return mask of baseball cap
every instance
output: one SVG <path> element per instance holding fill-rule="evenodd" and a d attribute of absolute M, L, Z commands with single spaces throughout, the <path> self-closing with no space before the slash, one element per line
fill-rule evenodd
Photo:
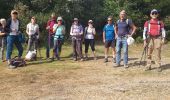
<path fill-rule="evenodd" d="M 154 9 L 150 11 L 152 12 L 151 13 L 155 12 L 158 13 L 158 10 Z"/>

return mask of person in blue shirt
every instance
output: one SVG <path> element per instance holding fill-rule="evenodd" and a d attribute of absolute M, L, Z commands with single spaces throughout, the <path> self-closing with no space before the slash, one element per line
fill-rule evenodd
<path fill-rule="evenodd" d="M 115 36 L 114 27 L 113 20 L 112 16 L 109 16 L 107 19 L 108 22 L 107 23 L 104 27 L 103 32 L 103 42 L 105 46 L 105 57 L 104 62 L 108 62 L 108 57 L 109 47 L 113 48 L 112 49 L 113 62 L 115 63 L 116 62 L 115 57 Z"/>
<path fill-rule="evenodd" d="M 115 30 L 116 38 L 117 42 L 116 40 L 116 65 L 113 67 L 118 67 L 120 66 L 121 58 L 121 49 L 123 49 L 124 55 L 124 67 L 126 68 L 130 67 L 128 65 L 128 48 L 127 39 L 128 37 L 132 37 L 136 30 L 136 26 L 133 23 L 131 19 L 127 19 L 126 17 L 126 13 L 125 10 L 122 10 L 119 15 L 120 19 L 117 22 L 115 26 Z"/>
<path fill-rule="evenodd" d="M 64 38 L 65 31 L 65 27 L 66 26 L 62 25 L 63 21 L 62 17 L 58 17 L 57 20 L 57 24 L 54 24 L 53 29 L 54 34 L 55 32 L 54 37 L 54 46 L 53 53 L 54 51 L 53 58 L 53 60 L 52 58 L 53 61 L 56 56 L 59 61 L 60 59 L 60 55 L 63 42 Z"/>

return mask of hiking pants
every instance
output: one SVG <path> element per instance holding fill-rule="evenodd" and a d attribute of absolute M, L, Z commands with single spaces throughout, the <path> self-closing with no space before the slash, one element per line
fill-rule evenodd
<path fill-rule="evenodd" d="M 51 35 L 49 32 L 47 39 L 46 53 L 46 57 L 49 58 L 50 56 L 50 49 L 53 48 L 54 44 L 54 35 Z"/>
<path fill-rule="evenodd" d="M 11 59 L 11 57 L 13 49 L 13 44 L 15 44 L 18 50 L 18 57 L 21 57 L 23 53 L 23 48 L 21 42 L 19 42 L 19 38 L 18 35 L 10 35 L 8 36 L 7 37 L 7 50 L 6 59 L 9 60 Z"/>
<path fill-rule="evenodd" d="M 59 57 L 61 52 L 63 41 L 63 39 L 54 39 L 54 46 L 53 51 L 56 57 Z"/>
<path fill-rule="evenodd" d="M 4 50 L 6 42 L 6 37 L 0 37 L 0 60 L 4 60 Z"/>
<path fill-rule="evenodd" d="M 159 35 L 159 37 L 150 37 L 148 40 L 148 55 L 147 64 L 151 65 L 152 58 L 152 54 L 154 49 L 156 50 L 156 56 L 155 59 L 156 57 L 155 61 L 157 66 L 158 66 L 158 68 L 161 63 L 161 51 L 162 43 L 162 39 Z"/>
<path fill-rule="evenodd" d="M 27 53 L 30 51 L 37 50 L 38 42 L 38 38 L 37 40 L 36 36 L 29 36 L 28 45 L 27 49 Z"/>
<path fill-rule="evenodd" d="M 73 54 L 73 58 L 76 58 L 76 60 L 78 56 L 81 58 L 83 58 L 82 51 L 82 39 L 78 38 L 74 38 L 73 36 L 72 40 Z"/>
<path fill-rule="evenodd" d="M 121 48 L 123 48 L 124 55 L 124 59 L 123 60 L 125 65 L 129 64 L 128 63 L 128 50 L 127 37 L 119 37 L 117 38 L 116 47 L 116 64 L 120 65 L 121 59 Z"/>
<path fill-rule="evenodd" d="M 90 46 L 92 51 L 95 51 L 95 40 L 93 39 L 85 39 L 85 53 L 88 53 L 89 44 Z"/>

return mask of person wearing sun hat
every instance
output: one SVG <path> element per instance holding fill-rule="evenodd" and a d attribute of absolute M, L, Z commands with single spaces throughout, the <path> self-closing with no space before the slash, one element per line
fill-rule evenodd
<path fill-rule="evenodd" d="M 54 24 L 53 28 L 54 36 L 54 41 L 53 56 L 53 61 L 55 57 L 56 58 L 57 56 L 57 60 L 60 60 L 60 56 L 63 42 L 64 40 L 65 30 L 65 26 L 63 24 L 63 18 L 62 17 L 58 17 L 57 20 L 57 24 Z"/>
<path fill-rule="evenodd" d="M 83 28 L 81 24 L 79 23 L 79 19 L 78 18 L 74 18 L 74 21 L 72 25 L 70 30 L 70 34 L 72 38 L 73 53 L 73 60 L 76 61 L 77 61 L 77 58 L 80 57 L 81 61 L 85 60 L 83 59 L 82 48 L 82 42 L 83 32 Z"/>
<path fill-rule="evenodd" d="M 93 20 L 89 20 L 88 23 L 88 25 L 85 29 L 84 35 L 85 43 L 85 58 L 87 61 L 88 57 L 88 50 L 90 44 L 90 46 L 93 54 L 94 60 L 96 60 L 95 47 L 95 41 L 94 36 L 96 35 L 96 31 L 93 25 Z"/>
<path fill-rule="evenodd" d="M 162 71 L 161 66 L 161 48 L 165 41 L 166 33 L 164 27 L 164 23 L 158 19 L 159 15 L 159 11 L 155 9 L 153 9 L 152 11 L 151 9 L 150 15 L 151 19 L 145 22 L 144 27 L 143 33 L 144 47 L 147 47 L 148 51 L 147 60 L 146 71 L 151 70 L 152 60 L 152 54 L 155 49 L 156 51 L 156 67 L 158 71 L 158 72 Z"/>

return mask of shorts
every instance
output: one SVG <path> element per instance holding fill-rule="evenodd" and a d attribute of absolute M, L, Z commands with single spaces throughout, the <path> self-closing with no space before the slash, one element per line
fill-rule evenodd
<path fill-rule="evenodd" d="M 105 48 L 109 48 L 110 47 L 114 48 L 115 46 L 115 40 L 106 40 L 105 43 Z"/>

